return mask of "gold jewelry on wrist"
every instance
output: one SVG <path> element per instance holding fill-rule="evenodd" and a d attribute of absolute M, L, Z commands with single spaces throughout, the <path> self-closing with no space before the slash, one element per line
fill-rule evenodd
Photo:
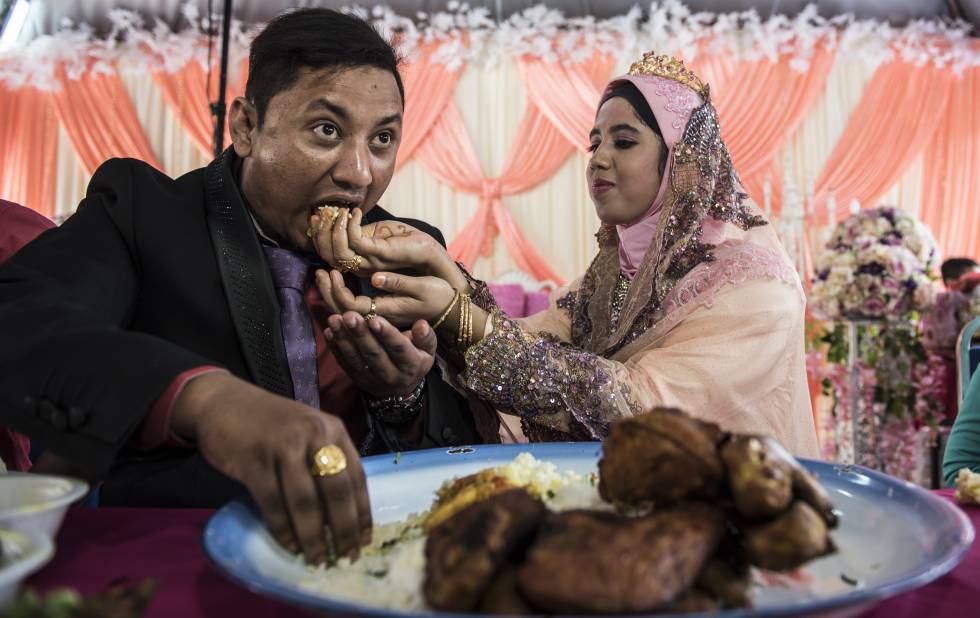
<path fill-rule="evenodd" d="M 460 293 L 460 308 L 456 342 L 463 350 L 468 348 L 472 339 L 473 322 L 472 313 L 472 303 L 468 294 Z"/>
<path fill-rule="evenodd" d="M 456 291 L 454 296 L 445 310 L 436 321 L 432 325 L 433 331 L 443 324 L 443 323 L 451 313 L 459 301 L 461 296 L 460 292 Z"/>

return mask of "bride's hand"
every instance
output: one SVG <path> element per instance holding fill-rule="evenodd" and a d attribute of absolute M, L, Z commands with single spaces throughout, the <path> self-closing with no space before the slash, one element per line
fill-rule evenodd
<path fill-rule="evenodd" d="M 359 208 L 352 211 L 342 209 L 332 223 L 327 219 L 321 222 L 321 215 L 312 215 L 311 228 L 314 232 L 314 244 L 320 257 L 332 266 L 346 272 L 342 260 L 354 260 L 356 255 L 363 258 L 355 272 L 362 277 L 372 272 L 410 268 L 425 274 L 440 274 L 439 265 L 451 262 L 443 247 L 431 236 L 406 224 L 395 221 L 383 221 L 362 226 L 362 212 Z"/>
<path fill-rule="evenodd" d="M 356 296 L 345 284 L 342 275 L 336 270 L 328 272 L 321 270 L 316 273 L 317 286 L 328 307 L 336 314 L 351 311 L 366 315 L 373 309 L 374 313 L 385 318 L 393 324 L 401 328 L 410 326 L 420 319 L 427 320 L 430 324 L 439 318 L 452 301 L 457 292 L 443 279 L 431 276 L 415 277 L 384 272 L 375 273 L 371 278 L 372 285 L 388 294 L 372 299 L 366 296 Z"/>

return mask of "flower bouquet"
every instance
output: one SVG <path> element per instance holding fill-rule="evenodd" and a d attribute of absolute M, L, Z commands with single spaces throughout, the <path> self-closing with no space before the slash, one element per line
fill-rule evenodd
<path fill-rule="evenodd" d="M 932 301 L 934 290 L 930 273 L 938 261 L 936 244 L 929 230 L 911 215 L 892 207 L 883 206 L 862 211 L 848 218 L 837 226 L 826 246 L 826 251 L 819 256 L 809 301 L 814 315 L 820 319 L 859 318 L 894 320 L 906 318 L 911 312 L 921 310 Z"/>
<path fill-rule="evenodd" d="M 931 357 L 915 324 L 920 314 L 932 305 L 935 295 L 934 277 L 930 274 L 939 260 L 932 234 L 915 217 L 891 207 L 880 207 L 859 212 L 837 226 L 818 261 L 809 301 L 814 317 L 834 322 L 823 337 L 828 364 L 823 382 L 825 395 L 831 396 L 833 423 L 829 456 L 873 466 L 896 476 L 928 484 L 928 474 L 923 474 L 930 444 L 944 419 L 945 367 Z"/>

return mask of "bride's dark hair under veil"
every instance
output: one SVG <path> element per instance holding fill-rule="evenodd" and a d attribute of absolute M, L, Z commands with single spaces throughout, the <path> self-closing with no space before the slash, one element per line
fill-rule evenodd
<path fill-rule="evenodd" d="M 666 166 L 667 154 L 667 146 L 662 132 L 654 114 L 645 98 L 634 84 L 624 81 L 616 84 L 605 94 L 599 104 L 599 108 L 610 99 L 618 97 L 624 99 L 633 109 L 642 122 L 648 126 L 661 140 L 660 174 L 662 174 Z"/>

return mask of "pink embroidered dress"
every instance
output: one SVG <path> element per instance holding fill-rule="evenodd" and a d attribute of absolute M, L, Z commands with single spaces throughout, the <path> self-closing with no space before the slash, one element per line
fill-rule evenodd
<path fill-rule="evenodd" d="M 519 418 L 523 434 L 532 441 L 604 439 L 613 420 L 658 406 L 674 406 L 733 431 L 772 435 L 798 456 L 818 456 L 804 360 L 804 293 L 798 276 L 773 230 L 742 191 L 705 86 L 676 60 L 649 54 L 609 86 L 626 80 L 637 86 L 653 110 L 669 150 L 662 188 L 647 215 L 634 228 L 603 225 L 597 234 L 599 252 L 584 275 L 553 295 L 549 309 L 528 318 L 511 321 L 497 311 L 482 287 L 473 300 L 492 313 L 493 333 L 465 351 L 465 363 L 457 377 L 461 385 L 497 412 Z"/>

